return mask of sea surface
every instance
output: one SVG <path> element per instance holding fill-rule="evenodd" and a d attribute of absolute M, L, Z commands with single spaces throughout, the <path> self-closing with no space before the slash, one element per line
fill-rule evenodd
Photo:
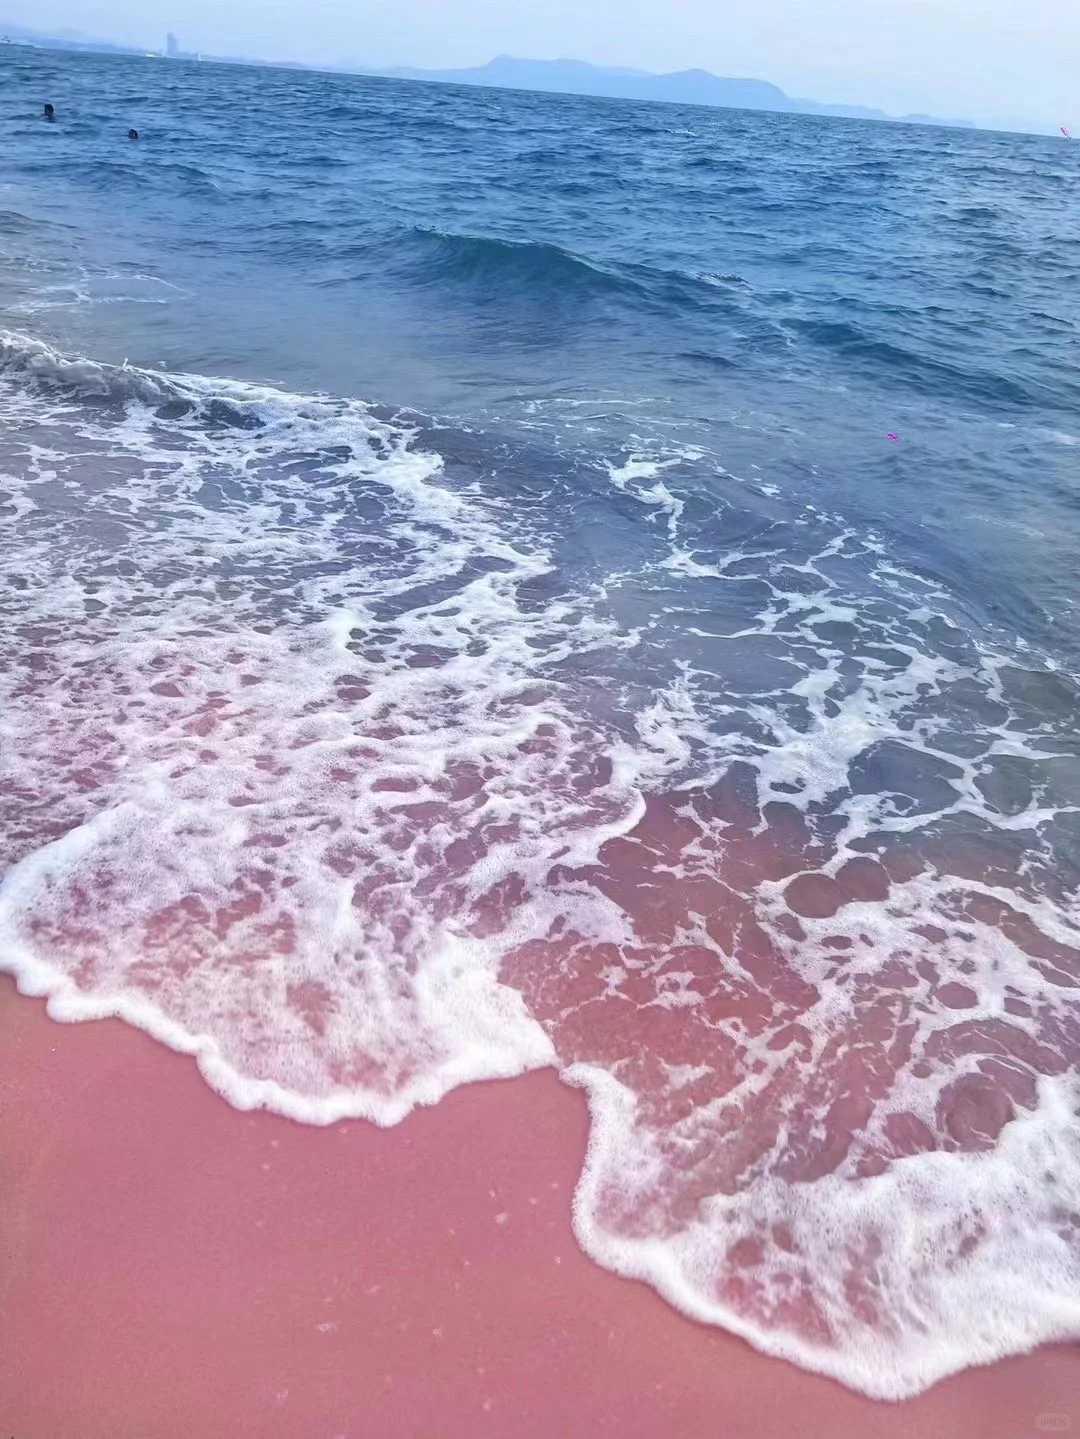
<path fill-rule="evenodd" d="M 603 1266 L 644 1279 L 685 1312 L 877 1397 L 904 1398 L 950 1372 L 1080 1331 L 1080 148 L 1061 139 L 501 92 L 263 69 L 11 49 L 0 53 L 0 853 L 0 962 L 60 1020 L 117 1014 L 186 1052 L 227 1100 L 321 1125 L 349 1115 L 391 1125 L 460 1084 L 551 1065 L 588 1094 L 593 1129 L 573 1215 L 579 1242 Z"/>

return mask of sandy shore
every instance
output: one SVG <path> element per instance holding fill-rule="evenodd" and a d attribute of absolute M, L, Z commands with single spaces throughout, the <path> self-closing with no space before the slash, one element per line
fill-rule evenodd
<path fill-rule="evenodd" d="M 2 1176 L 0 1434 L 17 1439 L 474 1439 L 687 1439 L 834 1435 L 873 1439 L 1021 1439 L 1047 1433 L 1080 1434 L 1080 1346 L 1059 1346 L 950 1380 L 904 1406 L 881 1405 L 754 1352 L 740 1341 L 684 1320 L 647 1289 L 599 1270 L 578 1251 L 570 1229 L 570 1200 L 586 1140 L 584 1100 L 546 1072 L 510 1083 L 472 1086 L 387 1132 L 356 1122 L 315 1130 L 266 1114 L 235 1113 L 205 1086 L 192 1063 L 117 1022 L 58 1026 L 6 979 L 0 982 L 0 1172 Z"/>

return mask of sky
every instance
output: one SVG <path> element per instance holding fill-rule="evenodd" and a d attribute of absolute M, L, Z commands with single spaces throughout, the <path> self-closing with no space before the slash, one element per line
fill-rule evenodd
<path fill-rule="evenodd" d="M 1071 126 L 1080 134 L 1080 0 L 227 0 L 0 0 L 0 20 L 48 31 L 70 28 L 97 37 L 161 49 L 166 28 L 176 31 L 185 49 L 210 53 L 376 67 L 403 65 L 443 68 L 482 64 L 500 52 L 537 58 L 568 57 L 658 71 L 694 67 L 770 80 L 795 96 L 880 107 L 891 113 L 925 112 L 1011 128 Z"/>

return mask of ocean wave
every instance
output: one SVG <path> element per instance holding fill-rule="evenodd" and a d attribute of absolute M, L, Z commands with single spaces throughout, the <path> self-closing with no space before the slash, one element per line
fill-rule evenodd
<path fill-rule="evenodd" d="M 583 300 L 648 307 L 655 312 L 692 319 L 700 314 L 740 314 L 750 328 L 762 323 L 744 312 L 746 281 L 737 276 L 724 278 L 708 273 L 629 262 L 610 263 L 551 243 L 468 234 L 423 227 L 401 227 L 368 241 L 331 251 L 335 266 L 346 271 L 325 282 L 337 286 L 351 282 L 356 272 L 346 262 L 363 262 L 374 274 L 384 268 L 418 286 L 440 286 L 446 294 L 463 291 L 510 314 L 521 308 L 579 306 Z M 327 241 L 321 242 L 321 254 L 327 254 Z M 320 245 L 316 236 L 305 243 Z"/>
<path fill-rule="evenodd" d="M 784 117 L 627 106 L 278 72 L 50 57 L 62 123 L 32 120 L 23 85 L 0 108 L 12 209 L 61 221 L 3 231 L 7 317 L 46 309 L 55 348 L 18 333 L 0 337 L 1 634 L 0 963 L 67 1020 L 117 1013 L 188 1054 L 229 1101 L 323 1124 L 350 1114 L 389 1124 L 463 1082 L 549 1064 L 588 1093 L 593 1123 L 573 1221 L 587 1251 L 695 1316 L 868 1392 L 896 1399 L 964 1366 L 1080 1331 L 1076 1117 L 1080 1102 L 1080 749 L 1077 742 L 1074 301 L 1068 146 Z M 81 302 L 158 293 L 157 274 L 184 292 L 161 308 Z M 99 354 L 167 359 L 171 368 L 96 363 Z M 239 383 L 201 369 L 278 376 L 276 384 Z M 137 91 L 142 147 L 122 139 Z M 958 223 L 961 206 L 998 212 Z"/>
<path fill-rule="evenodd" d="M 552 1064 L 589 1094 L 593 1131 L 573 1216 L 582 1246 L 615 1271 L 646 1280 L 686 1312 L 875 1395 L 900 1398 L 965 1365 L 1080 1331 L 1070 1214 L 1080 1202 L 1073 1129 L 1080 932 L 1068 835 L 1079 802 L 1072 679 L 978 644 L 941 583 L 906 572 L 874 537 L 728 481 L 694 447 L 631 448 L 585 478 L 554 456 L 538 488 L 535 455 L 517 505 L 505 442 L 462 436 L 453 468 L 442 460 L 434 428 L 382 418 L 359 401 L 96 363 L 8 334 L 0 342 L 0 404 L 12 434 L 0 499 L 11 522 L 0 599 L 5 648 L 0 837 L 9 867 L 0 889 L 0 963 L 67 1020 L 119 1015 L 188 1054 L 229 1101 L 323 1124 L 349 1114 L 388 1124 L 466 1081 Z"/>
<path fill-rule="evenodd" d="M 0 331 L 0 373 L 32 382 L 44 388 L 61 390 L 77 398 L 111 401 L 119 405 L 134 401 L 147 405 L 181 405 L 195 408 L 207 400 L 207 384 L 197 378 L 155 372 L 126 364 L 118 366 L 100 363 L 86 358 L 67 355 L 32 337 L 9 331 Z M 244 395 L 244 386 L 238 385 L 235 392 Z M 249 392 L 252 397 L 260 392 L 253 386 Z"/>
<path fill-rule="evenodd" d="M 199 165 L 156 159 L 153 165 L 144 165 L 137 157 L 137 147 L 129 147 L 133 154 L 122 160 L 98 158 L 89 163 L 80 157 L 73 156 L 58 162 L 24 161 L 22 168 L 29 176 L 45 173 L 76 181 L 91 191 L 104 192 L 129 191 L 146 193 L 163 191 L 173 196 L 189 196 L 207 200 L 223 199 L 225 192 L 220 183 L 206 169 Z"/>
<path fill-rule="evenodd" d="M 620 277 L 601 264 L 551 243 L 502 239 L 489 236 L 451 233 L 435 229 L 411 228 L 394 240 L 394 261 L 416 267 L 433 281 L 447 280 L 521 283 L 541 292 L 558 291 L 610 292 L 621 288 Z"/>
<path fill-rule="evenodd" d="M 361 262 L 374 273 L 385 268 L 419 287 L 450 287 L 449 293 L 468 291 L 485 303 L 511 309 L 542 304 L 565 306 L 589 298 L 628 296 L 640 291 L 640 284 L 632 275 L 549 243 L 464 234 L 423 227 L 402 227 L 371 241 L 340 248 L 334 255 L 337 268 Z M 351 268 L 325 283 L 335 285 L 348 284 L 355 273 Z"/>
<path fill-rule="evenodd" d="M 1046 403 L 1045 394 L 1016 375 L 1008 375 L 948 361 L 939 352 L 932 354 L 925 349 L 889 341 L 850 321 L 819 319 L 792 319 L 784 322 L 785 327 L 793 330 L 813 343 L 873 367 L 882 383 L 902 383 L 930 395 L 946 384 L 954 394 L 968 396 L 990 403 L 998 402 L 1025 408 Z"/>
<path fill-rule="evenodd" d="M 7 210 L 0 210 L 0 233 L 27 233 L 46 230 L 51 228 L 40 220 L 17 211 Z"/>

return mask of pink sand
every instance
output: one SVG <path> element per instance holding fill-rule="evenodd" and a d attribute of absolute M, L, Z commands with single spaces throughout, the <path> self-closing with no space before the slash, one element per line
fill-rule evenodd
<path fill-rule="evenodd" d="M 57 1026 L 5 979 L 0 985 L 0 1215 L 0 1436 L 4 1439 L 274 1439 L 688 1439 L 833 1435 L 863 1439 L 1028 1439 L 1046 1433 L 1080 1434 L 1080 1346 L 1061 1346 L 955 1378 L 903 1406 L 881 1405 L 753 1351 L 739 1340 L 683 1319 L 646 1288 L 603 1272 L 576 1249 L 569 1207 L 587 1136 L 583 1098 L 544 1072 L 515 1082 L 472 1086 L 387 1132 L 356 1122 L 318 1131 L 266 1114 L 238 1114 L 207 1088 L 191 1062 L 117 1022 Z"/>

